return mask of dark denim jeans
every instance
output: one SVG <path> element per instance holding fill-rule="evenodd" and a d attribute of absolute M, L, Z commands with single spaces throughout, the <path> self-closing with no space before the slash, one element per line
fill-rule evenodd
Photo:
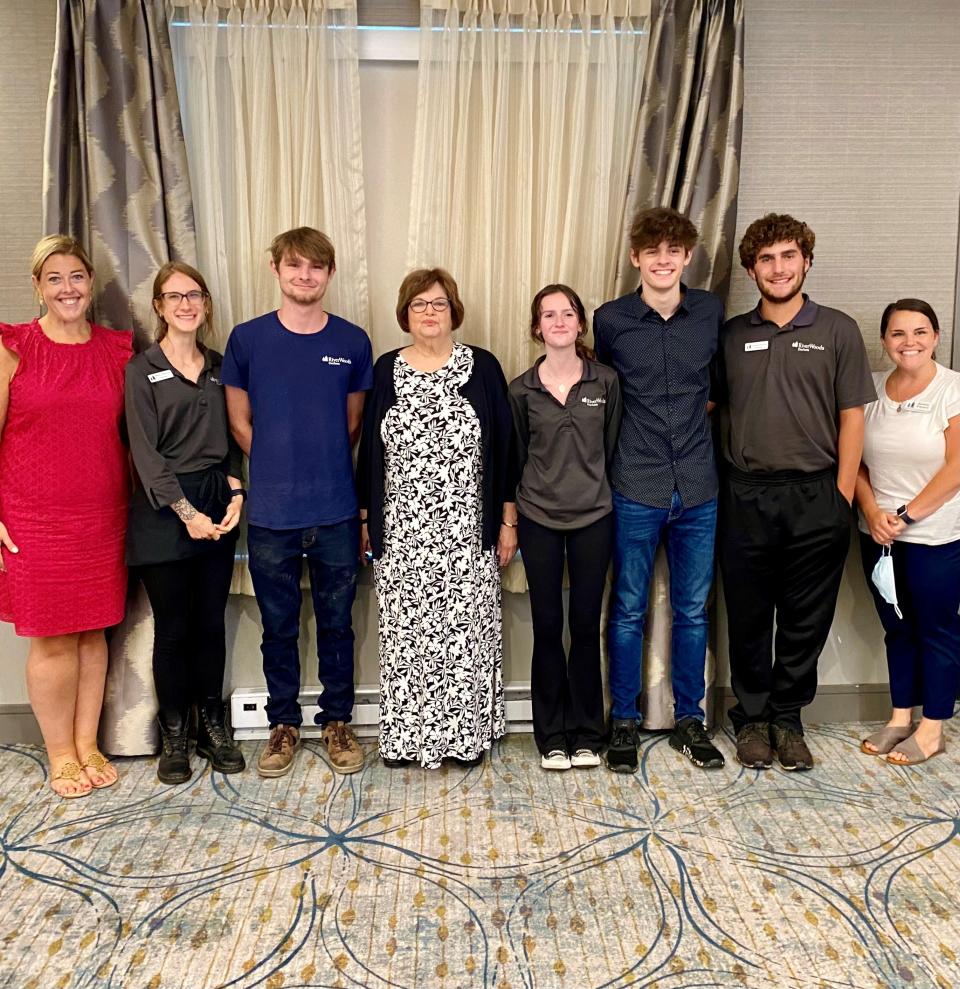
<path fill-rule="evenodd" d="M 670 508 L 655 508 L 638 503 L 613 492 L 615 522 L 613 591 L 608 636 L 612 714 L 614 719 L 631 719 L 637 716 L 637 697 L 640 692 L 643 639 L 655 555 L 660 539 L 664 535 L 670 575 L 670 601 L 673 614 L 671 658 L 671 673 L 676 721 L 692 716 L 703 721 L 704 671 L 708 629 L 707 600 L 712 582 L 717 508 L 716 498 L 687 510 L 675 490 Z"/>
<path fill-rule="evenodd" d="M 306 557 L 317 628 L 318 673 L 321 686 L 319 725 L 335 720 L 350 722 L 354 700 L 354 636 L 352 628 L 352 607 L 355 599 L 358 563 L 359 525 L 355 518 L 338 524 L 288 530 L 276 530 L 250 525 L 248 529 L 249 566 L 263 625 L 262 656 L 269 697 L 266 709 L 270 725 L 285 724 L 299 727 L 303 720 L 299 700 L 301 682 L 299 648 L 302 561 Z"/>

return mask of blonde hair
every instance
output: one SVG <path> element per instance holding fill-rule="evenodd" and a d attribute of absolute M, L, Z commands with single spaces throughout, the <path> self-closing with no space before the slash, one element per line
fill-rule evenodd
<path fill-rule="evenodd" d="M 311 227 L 299 227 L 277 235 L 273 240 L 269 249 L 274 264 L 277 268 L 286 256 L 299 258 L 327 268 L 332 272 L 335 266 L 335 252 L 332 243 L 324 233 Z"/>
<path fill-rule="evenodd" d="M 213 309 L 211 297 L 205 280 L 199 271 L 185 262 L 171 261 L 166 263 L 159 269 L 153 284 L 153 298 L 154 310 L 157 317 L 157 325 L 154 336 L 156 342 L 160 342 L 166 335 L 168 331 L 168 326 L 161 314 L 158 306 L 165 282 L 175 273 L 182 274 L 197 283 L 204 295 L 204 321 L 198 329 L 197 334 L 197 344 L 202 346 L 205 335 L 205 331 L 210 329 L 213 316 Z"/>
<path fill-rule="evenodd" d="M 78 240 L 71 236 L 63 234 L 53 234 L 42 237 L 35 247 L 31 259 L 31 274 L 38 282 L 44 265 L 50 257 L 59 254 L 75 257 L 82 263 L 90 277 L 95 273 L 92 264 L 85 250 Z"/>

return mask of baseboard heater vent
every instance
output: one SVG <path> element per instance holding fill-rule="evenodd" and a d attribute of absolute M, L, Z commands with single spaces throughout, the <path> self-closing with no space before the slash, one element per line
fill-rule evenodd
<path fill-rule="evenodd" d="M 267 692 L 262 688 L 236 688 L 231 695 L 231 717 L 236 739 L 266 739 L 270 733 L 266 712 Z M 529 684 L 505 687 L 507 732 L 532 732 L 532 710 Z M 375 737 L 377 733 L 379 693 L 375 687 L 361 687 L 356 690 L 352 724 L 359 737 Z M 305 688 L 299 698 L 303 716 L 302 735 L 306 737 L 318 737 L 321 730 L 313 721 L 319 711 L 318 702 L 320 688 Z"/>

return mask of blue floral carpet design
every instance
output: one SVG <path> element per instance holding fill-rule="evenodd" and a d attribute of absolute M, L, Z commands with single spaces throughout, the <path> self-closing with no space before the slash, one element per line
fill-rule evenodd
<path fill-rule="evenodd" d="M 120 785 L 68 803 L 50 795 L 40 751 L 23 745 L 0 748 L 0 986 L 22 989 L 205 989 L 209 987 L 481 987 L 485 989 L 692 989 L 697 986 L 790 989 L 858 987 L 960 988 L 960 836 L 960 775 L 954 750 L 920 768 L 896 768 L 858 753 L 862 725 L 842 725 L 809 730 L 818 769 L 806 774 L 739 769 L 728 737 L 720 740 L 729 763 L 725 771 L 697 771 L 668 746 L 664 735 L 644 736 L 639 774 L 628 778 L 601 770 L 543 773 L 530 736 L 508 736 L 479 769 L 387 770 L 371 752 L 363 773 L 335 778 L 309 741 L 292 774 L 279 780 L 201 773 L 180 789 L 158 785 L 152 760 L 122 760 Z M 251 765 L 259 747 L 244 746 Z"/>

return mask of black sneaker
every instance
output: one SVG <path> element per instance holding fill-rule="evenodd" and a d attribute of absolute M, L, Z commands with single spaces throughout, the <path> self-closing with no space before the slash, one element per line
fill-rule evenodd
<path fill-rule="evenodd" d="M 623 773 L 635 773 L 638 767 L 637 746 L 637 731 L 635 719 L 613 719 L 611 729 L 611 740 L 606 753 L 607 768 L 614 772 Z"/>
<path fill-rule="evenodd" d="M 702 768 L 722 768 L 725 764 L 724 757 L 714 745 L 706 731 L 703 723 L 694 717 L 688 717 L 677 723 L 669 736 L 669 745 L 684 755 L 695 765 Z"/>

